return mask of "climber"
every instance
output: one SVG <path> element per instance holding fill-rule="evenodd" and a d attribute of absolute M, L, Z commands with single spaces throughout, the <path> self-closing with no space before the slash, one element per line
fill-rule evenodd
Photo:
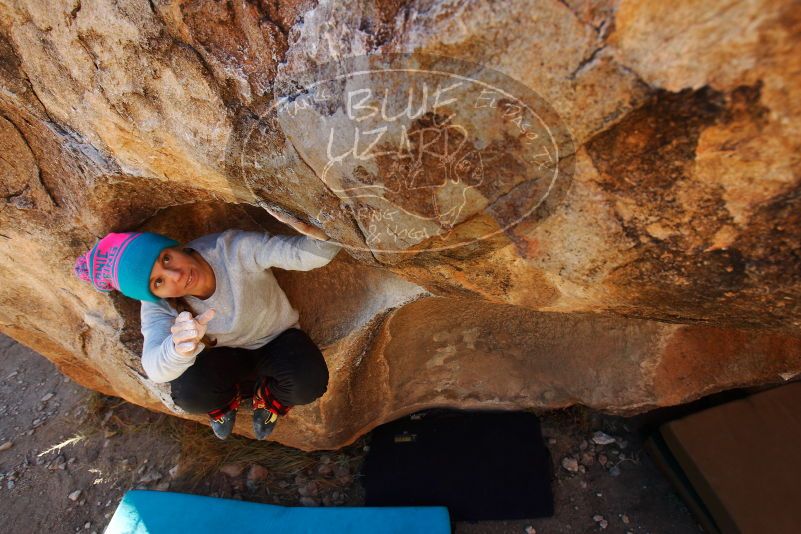
<path fill-rule="evenodd" d="M 330 241 L 323 231 L 290 215 L 266 208 L 274 216 L 304 235 L 292 236 L 232 229 L 198 238 L 181 247 L 178 242 L 162 235 L 148 232 L 109 233 L 75 262 L 74 273 L 101 291 L 117 290 L 127 296 L 141 301 L 141 330 L 144 338 L 142 365 L 149 379 L 155 382 L 170 382 L 172 399 L 177 406 L 190 413 L 207 413 L 216 436 L 224 440 L 232 432 L 240 402 L 252 392 L 253 429 L 257 439 L 264 439 L 272 432 L 279 417 L 295 405 L 307 404 L 322 396 L 327 389 L 328 370 L 321 351 L 300 327 L 298 314 L 272 274 L 271 267 L 305 271 L 324 266 L 331 261 L 342 247 Z"/>

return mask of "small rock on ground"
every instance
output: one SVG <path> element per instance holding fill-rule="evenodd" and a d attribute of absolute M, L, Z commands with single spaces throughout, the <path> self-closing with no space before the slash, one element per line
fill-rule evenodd
<path fill-rule="evenodd" d="M 244 466 L 240 464 L 236 463 L 228 464 L 221 467 L 219 471 L 224 474 L 232 478 L 236 478 L 242 474 L 244 470 Z"/>
<path fill-rule="evenodd" d="M 561 463 L 563 468 L 571 473 L 575 473 L 579 471 L 578 459 L 571 457 L 564 457 Z"/>
<path fill-rule="evenodd" d="M 601 431 L 598 431 L 593 434 L 592 440 L 594 444 L 601 445 L 608 445 L 616 442 L 616 438 L 613 437 Z"/>

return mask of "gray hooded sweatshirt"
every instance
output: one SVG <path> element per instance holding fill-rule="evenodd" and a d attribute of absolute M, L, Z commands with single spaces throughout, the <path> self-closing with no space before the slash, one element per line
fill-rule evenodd
<path fill-rule="evenodd" d="M 217 311 L 207 327 L 207 335 L 217 340 L 217 345 L 253 349 L 263 346 L 288 328 L 299 328 L 298 313 L 278 284 L 270 268 L 307 271 L 323 266 L 330 262 L 342 247 L 337 244 L 304 236 L 291 236 L 231 229 L 223 232 L 204 236 L 187 243 L 186 247 L 194 249 L 209 263 L 215 274 L 216 290 L 207 300 L 190 296 L 184 297 L 197 315 L 213 307 Z M 155 382 L 168 382 L 177 378 L 195 362 L 196 357 L 206 346 L 200 342 L 193 352 L 185 356 L 176 352 L 170 330 L 178 313 L 163 299 L 156 303 L 141 300 L 141 329 L 144 339 L 142 365 L 149 378 Z"/>

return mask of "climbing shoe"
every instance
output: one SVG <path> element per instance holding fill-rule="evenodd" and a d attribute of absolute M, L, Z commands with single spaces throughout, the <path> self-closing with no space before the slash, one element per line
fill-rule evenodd
<path fill-rule="evenodd" d="M 252 400 L 253 414 L 253 428 L 255 437 L 260 440 L 267 438 L 272 432 L 278 420 L 279 415 L 284 415 L 289 410 L 290 406 L 283 405 L 273 397 L 263 380 L 256 384 Z"/>
<path fill-rule="evenodd" d="M 208 413 L 210 420 L 210 425 L 215 435 L 220 439 L 226 439 L 232 432 L 235 423 L 237 412 L 241 399 L 238 389 L 235 398 L 226 406 Z"/>

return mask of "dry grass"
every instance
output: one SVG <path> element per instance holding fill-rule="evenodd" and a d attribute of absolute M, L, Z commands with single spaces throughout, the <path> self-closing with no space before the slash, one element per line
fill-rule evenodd
<path fill-rule="evenodd" d="M 357 473 L 364 456 L 365 439 L 358 440 L 355 444 L 339 451 L 306 452 L 268 441 L 258 441 L 235 435 L 223 440 L 216 438 L 210 428 L 206 425 L 163 414 L 155 414 L 122 400 L 97 393 L 90 393 L 86 403 L 86 417 L 80 428 L 81 434 L 88 437 L 100 434 L 107 436 L 137 434 L 136 439 L 145 449 L 150 441 L 166 437 L 180 454 L 178 478 L 183 489 L 191 492 L 200 491 L 199 486 L 205 482 L 214 481 L 221 467 L 227 464 L 240 464 L 245 467 L 258 463 L 268 470 L 271 481 L 269 493 L 275 498 L 284 498 L 288 501 L 297 500 L 297 485 L 295 481 L 298 476 L 315 481 L 321 491 L 343 489 L 343 481 L 335 478 L 318 475 L 318 468 L 324 455 L 333 466 L 347 467 L 351 474 Z"/>
<path fill-rule="evenodd" d="M 80 424 L 80 433 L 88 438 L 102 434 L 106 437 L 111 437 L 118 434 L 130 434 L 139 433 L 143 436 L 147 434 L 153 436 L 164 432 L 168 425 L 169 416 L 162 414 L 155 414 L 143 408 L 131 404 L 124 400 L 92 391 L 88 395 L 85 406 L 85 416 Z"/>
<path fill-rule="evenodd" d="M 194 487 L 206 478 L 219 470 L 221 466 L 234 463 L 244 465 L 259 464 L 266 468 L 273 477 L 291 480 L 298 475 L 307 475 L 316 468 L 324 454 L 334 458 L 334 462 L 346 463 L 352 473 L 356 471 L 363 458 L 362 451 L 364 443 L 360 442 L 340 452 L 306 452 L 268 441 L 258 441 L 240 436 L 233 435 L 225 440 L 218 440 L 207 426 L 174 418 L 171 418 L 168 428 L 171 438 L 179 444 L 181 453 L 181 471 L 186 480 Z M 317 481 L 322 485 L 336 486 L 337 482 L 321 478 Z"/>

